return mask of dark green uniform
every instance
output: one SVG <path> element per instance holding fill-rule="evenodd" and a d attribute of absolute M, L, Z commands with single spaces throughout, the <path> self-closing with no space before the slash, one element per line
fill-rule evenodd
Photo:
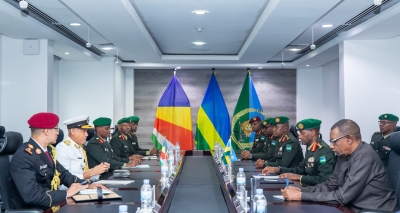
<path fill-rule="evenodd" d="M 265 145 L 265 143 L 264 143 L 267 137 L 262 133 L 262 130 L 259 130 L 255 135 L 254 142 L 252 148 L 250 149 L 250 153 L 258 153 L 262 152 L 263 149 Z"/>
<path fill-rule="evenodd" d="M 389 159 L 389 155 L 391 151 L 389 139 L 390 137 L 390 135 L 385 138 L 383 136 L 381 132 L 376 132 L 372 135 L 370 144 L 377 153 L 382 161 L 384 165 L 385 168 L 387 168 Z"/>
<path fill-rule="evenodd" d="M 129 159 L 125 158 L 123 159 L 115 155 L 111 146 L 108 142 L 103 139 L 95 134 L 89 141 L 86 147 L 86 151 L 88 160 L 89 168 L 92 168 L 99 164 L 103 162 L 106 162 L 110 164 L 110 168 L 112 169 L 116 169 L 121 168 L 124 164 L 129 162 Z"/>
<path fill-rule="evenodd" d="M 280 173 L 292 173 L 302 175 L 300 181 L 301 185 L 306 184 L 312 186 L 323 182 L 329 178 L 333 171 L 335 163 L 335 156 L 333 152 L 330 148 L 325 142 L 319 139 L 308 147 L 303 160 L 297 167 L 293 168 L 289 168 L 281 167 Z"/>
<path fill-rule="evenodd" d="M 259 160 L 257 159 L 265 160 L 269 160 L 273 158 L 273 155 L 275 151 L 276 141 L 275 139 L 272 139 L 272 136 L 270 137 L 265 136 L 265 143 L 264 147 L 261 152 L 257 153 L 252 153 L 252 155 L 251 159 L 254 160 Z"/>
<path fill-rule="evenodd" d="M 302 161 L 304 157 L 303 156 L 302 149 L 300 144 L 298 140 L 288 131 L 279 141 L 275 147 L 275 153 L 274 157 L 270 161 L 266 161 L 265 165 L 267 166 L 278 167 L 285 167 L 290 168 L 297 167 Z"/>
<path fill-rule="evenodd" d="M 144 156 L 149 155 L 150 155 L 149 150 L 150 149 L 143 149 L 139 147 L 137 136 L 136 137 L 135 133 L 131 132 L 128 135 L 128 139 L 132 146 L 133 150 L 133 154 L 136 154 Z"/>
<path fill-rule="evenodd" d="M 118 133 L 114 134 L 110 142 L 110 144 L 114 152 L 118 157 L 128 161 L 129 163 L 129 156 L 133 155 L 133 148 L 127 136 L 121 133 L 122 132 L 116 132 Z"/>

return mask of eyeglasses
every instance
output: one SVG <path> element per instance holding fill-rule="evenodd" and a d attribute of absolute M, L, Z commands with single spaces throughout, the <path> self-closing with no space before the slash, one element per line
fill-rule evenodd
<path fill-rule="evenodd" d="M 330 139 L 329 141 L 331 144 L 335 145 L 336 142 L 341 139 L 348 136 L 348 134 L 346 135 L 344 135 L 340 137 L 334 139 Z"/>
<path fill-rule="evenodd" d="M 394 123 L 395 122 L 387 121 L 379 121 L 377 122 L 381 125 L 385 125 L 390 123 Z"/>
<path fill-rule="evenodd" d="M 56 128 L 51 128 L 49 129 L 54 129 L 59 132 L 60 128 L 58 127 L 54 127 Z"/>

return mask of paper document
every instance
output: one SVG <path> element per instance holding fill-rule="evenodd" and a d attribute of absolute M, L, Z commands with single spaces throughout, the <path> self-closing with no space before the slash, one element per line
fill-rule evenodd
<path fill-rule="evenodd" d="M 88 194 L 97 194 L 97 189 L 84 189 L 86 190 L 82 190 L 78 193 L 81 194 L 85 195 Z M 110 194 L 111 192 L 107 190 L 102 190 L 103 194 Z"/>
<path fill-rule="evenodd" d="M 134 180 L 99 180 L 101 181 L 97 181 L 96 183 L 101 184 L 118 185 L 126 185 L 134 182 Z"/>
<path fill-rule="evenodd" d="M 275 176 L 261 175 L 253 175 L 254 178 L 267 179 L 279 179 L 279 176 Z"/>
<path fill-rule="evenodd" d="M 150 168 L 150 166 L 148 165 L 138 165 L 134 167 L 125 167 L 125 166 L 121 168 L 126 169 L 132 168 L 130 169 L 139 168 Z"/>
<path fill-rule="evenodd" d="M 155 160 L 157 159 L 157 156 L 145 156 L 147 157 L 143 157 L 142 159 L 147 160 L 152 160 L 150 159 Z"/>
<path fill-rule="evenodd" d="M 273 197 L 281 200 L 284 200 L 284 197 L 281 195 L 273 195 Z"/>

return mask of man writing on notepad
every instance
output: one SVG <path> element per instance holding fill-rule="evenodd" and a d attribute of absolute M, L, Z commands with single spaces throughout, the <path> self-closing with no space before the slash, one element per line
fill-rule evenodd
<path fill-rule="evenodd" d="M 282 190 L 283 197 L 287 200 L 339 203 L 338 204 L 349 207 L 356 212 L 362 209 L 388 211 L 394 211 L 398 210 L 396 194 L 390 185 L 386 171 L 377 153 L 372 149 L 370 145 L 361 140 L 360 128 L 354 121 L 347 119 L 342 119 L 333 125 L 330 132 L 330 148 L 339 156 L 332 175 L 324 182 L 314 186 L 302 187 L 291 187 Z"/>

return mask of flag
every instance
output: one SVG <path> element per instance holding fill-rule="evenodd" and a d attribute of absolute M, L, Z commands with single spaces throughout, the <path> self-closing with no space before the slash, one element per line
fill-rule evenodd
<path fill-rule="evenodd" d="M 259 115 L 262 121 L 264 118 L 263 111 L 257 94 L 250 74 L 250 70 L 249 69 L 245 80 L 237 103 L 234 111 L 234 115 L 232 119 L 232 128 L 231 132 L 232 136 L 232 148 L 236 150 L 237 148 L 242 150 L 251 148 L 254 141 L 255 134 L 252 130 L 251 126 L 249 122 L 250 118 Z"/>
<path fill-rule="evenodd" d="M 160 161 L 160 165 L 162 165 L 164 159 L 166 162 L 167 158 L 167 153 L 168 149 L 167 144 L 165 139 L 162 145 L 161 153 L 160 158 L 161 158 Z"/>
<path fill-rule="evenodd" d="M 232 139 L 229 139 L 227 145 L 225 145 L 231 147 L 230 150 L 230 159 L 233 163 L 234 162 L 239 160 L 237 159 L 235 151 L 232 149 L 231 140 Z"/>
<path fill-rule="evenodd" d="M 222 158 L 222 162 L 223 160 L 224 165 L 231 164 L 230 153 L 231 155 L 231 146 L 226 146 L 223 153 Z"/>
<path fill-rule="evenodd" d="M 205 94 L 202 103 L 198 112 L 196 131 L 196 136 L 197 150 L 214 150 L 214 145 L 217 141 L 221 146 L 221 147 L 225 147 L 225 143 L 228 141 L 230 133 L 230 117 L 221 92 L 214 71 L 213 71 Z"/>
<path fill-rule="evenodd" d="M 155 145 L 156 149 L 162 149 L 161 141 L 166 141 L 168 146 L 173 147 L 177 141 L 179 142 L 181 150 L 193 150 L 193 142 L 192 127 L 190 106 L 190 102 L 176 76 L 174 75 L 171 81 L 160 100 L 157 110 L 153 129 L 152 140 Z"/>

